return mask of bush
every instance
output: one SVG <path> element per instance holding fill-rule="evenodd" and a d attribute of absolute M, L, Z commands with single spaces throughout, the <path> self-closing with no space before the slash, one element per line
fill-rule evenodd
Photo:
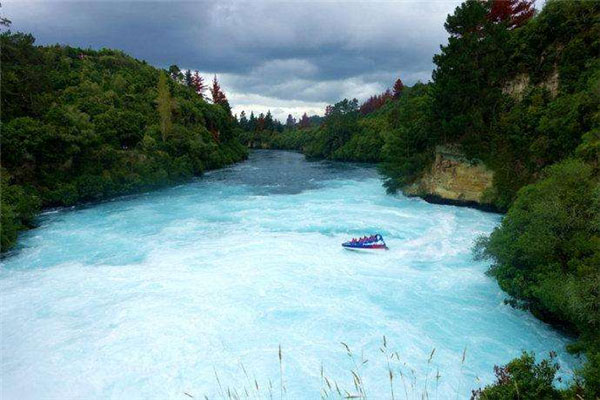
<path fill-rule="evenodd" d="M 556 373 L 559 369 L 559 365 L 553 361 L 555 356 L 552 352 L 549 358 L 536 363 L 534 354 L 524 352 L 521 357 L 514 359 L 506 365 L 501 367 L 495 366 L 494 370 L 496 377 L 496 382 L 481 389 L 473 391 L 472 400 L 512 400 L 516 399 L 525 400 L 554 400 L 563 398 L 561 393 L 553 385 Z"/>

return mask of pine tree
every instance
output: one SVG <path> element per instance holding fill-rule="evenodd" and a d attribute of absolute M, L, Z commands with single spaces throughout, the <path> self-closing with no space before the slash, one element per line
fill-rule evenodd
<path fill-rule="evenodd" d="M 192 80 L 192 86 L 196 92 L 200 97 L 204 99 L 204 92 L 206 89 L 206 87 L 204 83 L 204 79 L 200 76 L 198 71 L 196 70 L 194 73 Z"/>
<path fill-rule="evenodd" d="M 213 80 L 212 88 L 211 86 L 210 90 L 214 105 L 215 103 L 221 106 L 229 113 L 231 113 L 231 109 L 228 101 L 223 91 L 220 86 L 216 74 Z"/>
<path fill-rule="evenodd" d="M 191 87 L 193 86 L 193 77 L 191 72 L 192 71 L 188 69 L 185 74 L 184 83 L 186 86 Z"/>
<path fill-rule="evenodd" d="M 284 126 L 279 120 L 275 119 L 274 122 L 274 131 L 280 132 L 280 133 L 284 131 Z"/>
<path fill-rule="evenodd" d="M 211 88 L 210 89 L 211 94 L 213 101 L 214 104 L 219 104 L 223 105 L 227 100 L 225 95 L 222 90 L 218 82 L 216 74 L 213 79 L 213 83 Z"/>
<path fill-rule="evenodd" d="M 258 118 L 256 122 L 256 125 L 255 130 L 258 131 L 263 131 L 265 128 L 265 117 L 264 113 L 260 113 Z"/>
<path fill-rule="evenodd" d="M 302 116 L 299 122 L 299 128 L 302 129 L 306 129 L 310 127 L 310 120 L 306 112 L 302 115 Z"/>
<path fill-rule="evenodd" d="M 275 126 L 273 118 L 271 113 L 269 109 L 265 117 L 265 130 L 272 131 L 274 130 Z"/>
<path fill-rule="evenodd" d="M 177 82 L 181 82 L 184 76 L 183 75 L 181 71 L 177 65 L 171 65 L 168 70 L 171 78 L 175 81 Z"/>
<path fill-rule="evenodd" d="M 393 97 L 395 98 L 399 98 L 401 95 L 404 88 L 404 85 L 400 78 L 398 78 L 394 84 L 393 89 Z"/>
<path fill-rule="evenodd" d="M 250 118 L 249 118 L 247 130 L 249 131 L 253 131 L 256 129 L 257 121 L 253 111 L 251 111 Z"/>
<path fill-rule="evenodd" d="M 288 129 L 292 129 L 295 127 L 296 123 L 296 119 L 290 114 L 289 113 L 286 122 L 286 126 Z"/>
<path fill-rule="evenodd" d="M 244 130 L 248 130 L 248 119 L 247 119 L 245 111 L 242 110 L 240 114 L 239 123 L 240 127 Z"/>

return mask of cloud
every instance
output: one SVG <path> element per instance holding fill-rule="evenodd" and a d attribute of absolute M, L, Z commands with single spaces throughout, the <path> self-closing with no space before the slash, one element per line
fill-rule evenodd
<path fill-rule="evenodd" d="M 218 74 L 235 110 L 242 106 L 266 107 L 294 113 L 302 108 L 323 110 L 324 105 L 346 97 L 363 99 L 388 87 L 400 76 L 406 84 L 429 80 L 433 66 L 432 57 L 446 40 L 443 24 L 447 14 L 452 12 L 461 0 L 435 1 L 389 1 L 365 2 L 317 1 L 203 1 L 199 2 L 93 1 L 65 2 L 61 1 L 31 2 L 27 0 L 11 0 L 3 2 L 4 13 L 13 21 L 13 30 L 31 31 L 41 44 L 63 43 L 74 46 L 98 48 L 106 47 L 117 48 L 160 67 L 176 64 L 183 68 L 197 69 L 209 75 Z"/>

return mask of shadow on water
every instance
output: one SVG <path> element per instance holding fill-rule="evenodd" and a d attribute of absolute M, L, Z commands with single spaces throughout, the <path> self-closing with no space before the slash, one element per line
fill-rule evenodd
<path fill-rule="evenodd" d="M 302 153 L 274 150 L 252 150 L 247 161 L 222 170 L 212 171 L 199 180 L 206 181 L 218 181 L 233 184 L 242 184 L 251 187 L 254 193 L 258 195 L 279 194 L 295 194 L 322 187 L 324 182 L 335 180 L 361 180 L 375 178 L 379 176 L 373 164 L 324 161 L 307 161 Z"/>

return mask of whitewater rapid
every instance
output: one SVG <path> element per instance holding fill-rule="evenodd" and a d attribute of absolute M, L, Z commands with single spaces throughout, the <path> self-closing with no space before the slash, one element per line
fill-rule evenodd
<path fill-rule="evenodd" d="M 369 399 L 391 398 L 386 361 L 380 349 L 385 334 L 388 348 L 398 353 L 399 361 L 393 360 L 395 398 L 420 398 L 426 389 L 431 398 L 468 398 L 471 390 L 493 380 L 493 365 L 507 362 L 525 349 L 546 356 L 549 351 L 556 350 L 566 378 L 575 362 L 563 349 L 569 340 L 529 315 L 504 304 L 505 295 L 485 273 L 488 264 L 472 260 L 471 249 L 474 238 L 490 232 L 500 221 L 501 216 L 471 209 L 429 204 L 419 199 L 387 195 L 375 170 L 367 166 L 306 161 L 297 153 L 255 151 L 247 162 L 214 172 L 185 185 L 98 204 L 45 212 L 39 219 L 39 227 L 21 235 L 18 248 L 2 260 L 0 271 L 1 324 L 1 399 L 151 399 L 222 398 L 219 386 L 250 392 L 250 398 L 269 398 L 269 386 L 278 400 L 283 379 L 286 399 L 317 399 L 322 388 L 321 367 L 329 380 L 353 393 L 352 362 L 341 342 L 348 344 L 356 358 Z M 339 244 L 353 236 L 378 232 L 384 236 L 390 250 L 372 255 L 344 251 Z M 282 350 L 281 366 L 278 355 L 279 345 Z"/>

